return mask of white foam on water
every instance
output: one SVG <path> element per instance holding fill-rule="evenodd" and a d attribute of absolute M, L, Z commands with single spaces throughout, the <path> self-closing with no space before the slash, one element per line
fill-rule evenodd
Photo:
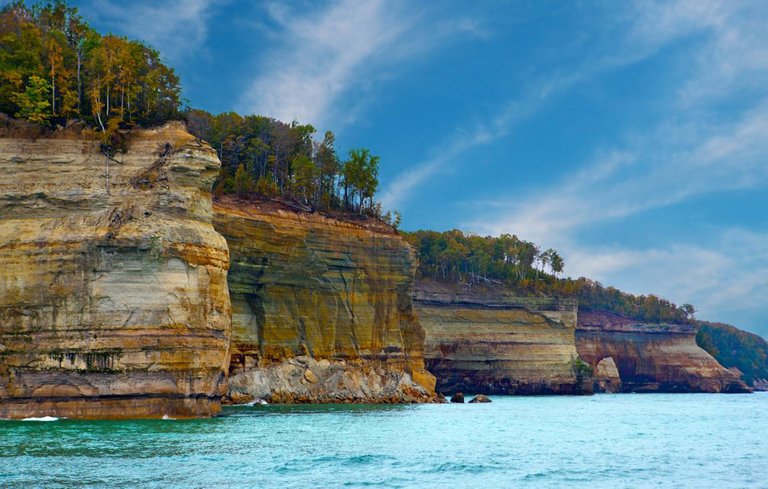
<path fill-rule="evenodd" d="M 174 420 L 177 418 L 173 418 L 168 415 L 169 414 L 164 414 L 162 418 L 164 420 Z"/>
<path fill-rule="evenodd" d="M 56 421 L 60 419 L 62 419 L 61 418 L 49 416 L 44 416 L 42 417 L 35 417 L 23 418 L 22 421 L 30 421 L 47 422 Z"/>
<path fill-rule="evenodd" d="M 249 406 L 262 405 L 268 405 L 268 402 L 263 399 L 256 399 L 256 400 L 243 404 Z"/>

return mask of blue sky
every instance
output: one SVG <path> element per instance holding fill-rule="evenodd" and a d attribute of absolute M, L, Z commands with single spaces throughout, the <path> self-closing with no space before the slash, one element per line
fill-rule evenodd
<path fill-rule="evenodd" d="M 360 0 L 255 2 L 187 0 L 118 2 L 83 0 L 74 2 L 96 28 L 147 40 L 180 72 L 191 105 L 215 112 L 231 110 L 310 122 L 321 130 L 334 129 L 341 149 L 365 145 L 382 157 L 380 196 L 386 206 L 404 213 L 404 228 L 460 229 L 485 234 L 512 233 L 562 251 L 568 275 L 590 277 L 634 293 L 656 293 L 675 301 L 695 303 L 701 318 L 730 322 L 768 337 L 768 3 L 761 1 L 686 2 L 542 1 L 501 2 Z"/>

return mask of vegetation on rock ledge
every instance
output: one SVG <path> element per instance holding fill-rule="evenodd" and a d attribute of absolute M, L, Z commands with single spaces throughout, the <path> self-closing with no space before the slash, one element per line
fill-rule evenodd
<path fill-rule="evenodd" d="M 497 237 L 481 236 L 456 230 L 446 232 L 420 231 L 403 234 L 419 254 L 420 262 L 418 273 L 421 277 L 466 285 L 482 284 L 503 286 L 518 294 L 574 297 L 578 298 L 580 310 L 605 310 L 640 321 L 651 323 L 691 323 L 695 310 L 689 303 L 680 306 L 652 294 L 636 296 L 583 277 L 576 279 L 557 277 L 563 271 L 564 261 L 557 251 L 552 249 L 543 250 L 535 244 L 507 234 Z"/>
<path fill-rule="evenodd" d="M 241 197 L 257 196 L 269 198 L 279 198 L 297 203 L 307 210 L 320 209 L 339 209 L 383 218 L 395 225 L 399 224 L 399 218 L 383 215 L 381 206 L 373 200 L 378 187 L 379 158 L 365 148 L 351 149 L 344 161 L 338 156 L 335 146 L 335 135 L 330 131 L 326 131 L 321 142 L 314 139 L 315 127 L 295 121 L 289 124 L 269 117 L 256 115 L 242 116 L 232 112 L 214 115 L 201 110 L 191 109 L 185 115 L 190 133 L 209 142 L 217 151 L 222 164 L 221 174 L 215 189 L 216 194 L 235 194 Z"/>

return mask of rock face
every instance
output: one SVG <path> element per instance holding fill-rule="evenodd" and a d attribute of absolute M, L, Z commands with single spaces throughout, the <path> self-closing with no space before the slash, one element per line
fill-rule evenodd
<path fill-rule="evenodd" d="M 214 416 L 219 410 L 229 363 L 231 314 L 227 282 L 228 252 L 225 240 L 213 230 L 210 190 L 220 164 L 212 148 L 189 135 L 181 123 L 172 123 L 158 129 L 132 132 L 127 152 L 108 160 L 94 136 L 68 129 L 43 137 L 30 137 L 6 127 L 0 141 L 0 323 L 0 419 L 47 415 L 87 418 Z"/>
<path fill-rule="evenodd" d="M 695 343 L 695 328 L 690 325 L 659 325 L 639 323 L 613 314 L 601 312 L 581 312 L 579 316 L 579 322 L 576 336 L 579 356 L 595 369 L 598 390 L 618 390 L 625 392 L 750 392 L 737 372 L 729 371 Z"/>
<path fill-rule="evenodd" d="M 215 202 L 214 226 L 229 242 L 232 261 L 229 280 L 233 311 L 233 337 L 229 396 L 233 403 L 259 398 L 274 402 L 409 402 L 430 400 L 434 395 L 434 377 L 425 370 L 423 355 L 424 332 L 413 310 L 411 298 L 416 261 L 410 248 L 391 228 L 368 221 L 343 220 L 315 213 L 299 212 L 268 202 L 248 204 L 231 200 Z"/>
<path fill-rule="evenodd" d="M 582 378 L 576 365 L 577 355 L 574 334 L 577 320 L 576 301 L 567 299 L 523 298 L 510 296 L 500 289 L 486 289 L 475 286 L 472 292 L 433 282 L 421 281 L 417 284 L 416 309 L 426 332 L 425 356 L 428 368 L 437 378 L 437 390 L 441 392 L 480 391 L 492 394 L 576 394 L 590 393 L 591 383 Z"/>

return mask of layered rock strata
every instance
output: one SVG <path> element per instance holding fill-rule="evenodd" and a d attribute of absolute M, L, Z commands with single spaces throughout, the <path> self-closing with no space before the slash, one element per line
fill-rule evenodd
<path fill-rule="evenodd" d="M 697 345 L 695 339 L 696 331 L 693 325 L 645 324 L 605 312 L 580 312 L 577 333 L 577 349 L 580 357 L 594 368 L 599 390 L 630 392 L 750 392 L 748 386 L 741 380 L 739 372 L 727 370 L 711 356 Z"/>
<path fill-rule="evenodd" d="M 294 210 L 273 202 L 247 203 L 226 199 L 215 203 L 214 226 L 228 241 L 232 261 L 229 280 L 233 311 L 233 335 L 229 399 L 234 402 L 262 399 L 272 402 L 410 402 L 430 400 L 434 394 L 434 378 L 424 367 L 423 350 L 424 332 L 414 312 L 411 300 L 416 260 L 409 246 L 390 228 L 380 223 L 348 216 L 341 218 Z"/>
<path fill-rule="evenodd" d="M 131 132 L 126 153 L 107 158 L 95 135 L 68 129 L 40 136 L 6 126 L 0 141 L 0 318 L 0 417 L 60 416 L 85 418 L 184 417 L 212 416 L 219 412 L 229 361 L 231 314 L 227 282 L 228 252 L 225 240 L 213 230 L 210 189 L 221 165 L 213 149 L 188 134 L 181 123 L 171 123 L 157 129 Z"/>
<path fill-rule="evenodd" d="M 577 320 L 576 301 L 568 299 L 514 297 L 500 289 L 476 286 L 467 289 L 426 281 L 420 281 L 415 299 L 416 309 L 426 333 L 425 355 L 427 367 L 437 378 L 437 390 L 444 394 L 460 391 L 493 394 L 573 394 L 590 393 L 591 386 L 579 366 L 574 335 Z"/>

